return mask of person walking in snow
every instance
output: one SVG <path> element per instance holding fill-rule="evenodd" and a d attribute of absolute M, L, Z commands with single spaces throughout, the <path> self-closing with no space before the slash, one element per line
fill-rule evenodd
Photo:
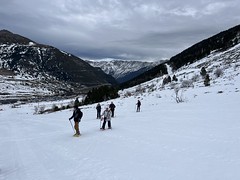
<path fill-rule="evenodd" d="M 96 107 L 97 113 L 97 119 L 101 119 L 101 105 L 98 103 Z"/>
<path fill-rule="evenodd" d="M 78 97 L 77 97 L 74 102 L 74 106 L 79 106 L 80 102 L 79 103 Z"/>
<path fill-rule="evenodd" d="M 136 112 L 140 112 L 140 109 L 141 103 L 139 99 L 136 104 L 137 105 L 137 109 Z"/>
<path fill-rule="evenodd" d="M 109 106 L 109 107 L 111 111 L 112 116 L 110 117 L 114 117 L 115 106 L 116 107 L 113 103 L 112 101 L 110 105 Z"/>
<path fill-rule="evenodd" d="M 74 108 L 73 114 L 69 119 L 69 120 L 74 119 L 74 124 L 75 122 L 74 127 L 75 131 L 76 129 L 76 132 L 73 136 L 77 137 L 80 136 L 79 123 L 80 122 L 83 115 L 82 111 L 79 109 L 77 105 L 75 105 Z"/>
<path fill-rule="evenodd" d="M 108 123 L 108 129 L 109 129 L 113 128 L 111 126 L 111 110 L 107 107 L 104 111 L 102 115 L 102 117 L 103 123 L 101 128 L 99 129 L 104 130 L 105 130 L 105 126 L 107 121 Z"/>

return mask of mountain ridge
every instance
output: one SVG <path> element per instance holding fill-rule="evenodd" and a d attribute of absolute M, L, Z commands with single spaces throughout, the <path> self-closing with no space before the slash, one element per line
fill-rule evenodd
<path fill-rule="evenodd" d="M 117 84 L 116 80 L 112 77 L 104 73 L 101 69 L 93 67 L 81 59 L 71 54 L 62 51 L 54 47 L 46 45 L 39 44 L 29 39 L 19 35 L 14 34 L 6 30 L 0 30 L 0 72 L 2 84 L 10 83 L 14 87 L 14 80 L 22 83 L 23 78 L 26 85 L 33 86 L 36 88 L 48 89 L 47 91 L 57 95 L 72 95 L 80 93 L 82 90 L 96 86 Z M 6 72 L 11 73 L 11 76 L 6 76 Z M 42 85 L 36 87 L 36 82 Z M 39 96 L 41 93 L 37 93 Z"/>
<path fill-rule="evenodd" d="M 105 73 L 110 75 L 114 77 L 119 83 L 122 83 L 132 79 L 137 76 L 141 74 L 159 64 L 164 61 L 156 61 L 152 62 L 144 61 L 140 61 L 120 60 L 107 60 L 89 61 L 90 60 L 86 61 L 92 66 L 101 68 Z"/>
<path fill-rule="evenodd" d="M 206 57 L 212 53 L 214 51 L 223 52 L 240 43 L 240 25 L 237 25 L 233 27 L 219 33 L 213 36 L 203 40 L 195 44 L 174 56 L 170 58 L 170 60 L 164 63 L 160 64 L 149 70 L 129 81 L 125 82 L 120 85 L 120 87 L 125 88 L 137 85 L 138 84 L 142 83 L 154 78 L 155 77 L 161 76 L 169 73 L 168 70 L 168 66 L 172 68 L 173 72 L 180 68 L 191 64 L 201 59 Z"/>

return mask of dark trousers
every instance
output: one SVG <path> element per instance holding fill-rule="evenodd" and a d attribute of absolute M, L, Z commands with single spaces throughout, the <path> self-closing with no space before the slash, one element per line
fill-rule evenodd
<path fill-rule="evenodd" d="M 137 106 L 137 112 L 140 112 L 140 106 Z"/>
<path fill-rule="evenodd" d="M 97 119 L 100 119 L 101 117 L 101 111 L 97 111 Z"/>
<path fill-rule="evenodd" d="M 102 126 L 102 129 L 105 129 L 106 121 L 105 119 Z M 108 128 L 111 128 L 111 121 L 108 121 Z"/>
<path fill-rule="evenodd" d="M 114 117 L 114 109 L 111 109 L 112 116 L 110 117 Z"/>

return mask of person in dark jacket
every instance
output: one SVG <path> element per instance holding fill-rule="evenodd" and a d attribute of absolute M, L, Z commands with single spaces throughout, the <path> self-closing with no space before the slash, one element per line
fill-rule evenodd
<path fill-rule="evenodd" d="M 98 103 L 96 107 L 97 111 L 97 119 L 101 119 L 101 105 Z"/>
<path fill-rule="evenodd" d="M 80 103 L 78 97 L 77 97 L 74 102 L 74 106 L 79 106 Z"/>
<path fill-rule="evenodd" d="M 109 107 L 111 111 L 112 115 L 111 117 L 114 117 L 115 106 L 116 107 L 113 103 L 112 101 L 110 105 L 109 106 Z"/>
<path fill-rule="evenodd" d="M 140 112 L 140 108 L 141 104 L 140 100 L 138 100 L 136 106 L 137 104 L 137 112 Z"/>
<path fill-rule="evenodd" d="M 80 122 L 83 115 L 82 111 L 79 109 L 77 105 L 75 105 L 74 108 L 73 114 L 69 119 L 69 120 L 74 119 L 74 124 L 75 122 L 74 126 L 75 130 L 76 130 L 76 133 L 72 136 L 76 136 L 76 137 L 80 136 L 79 123 Z"/>

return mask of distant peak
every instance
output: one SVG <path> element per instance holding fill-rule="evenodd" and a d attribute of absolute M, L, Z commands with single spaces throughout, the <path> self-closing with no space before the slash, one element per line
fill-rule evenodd
<path fill-rule="evenodd" d="M 7 30 L 3 29 L 4 30 L 0 30 L 0 44 L 10 44 L 14 43 L 21 44 L 29 44 L 29 42 L 33 42 L 33 41 L 27 38 L 17 34 L 15 34 Z"/>
<path fill-rule="evenodd" d="M 1 30 L 0 29 L 0 33 L 3 34 L 13 34 L 13 33 L 5 29 Z"/>

